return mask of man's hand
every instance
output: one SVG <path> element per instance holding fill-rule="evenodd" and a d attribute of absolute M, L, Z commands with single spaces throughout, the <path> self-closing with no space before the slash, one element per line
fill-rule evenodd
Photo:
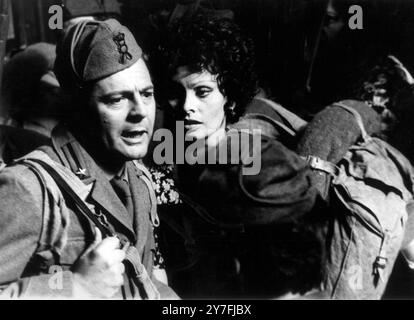
<path fill-rule="evenodd" d="M 108 237 L 102 240 L 102 235 L 99 229 L 95 228 L 95 237 L 94 241 L 82 255 L 72 269 L 74 276 L 74 298 L 113 298 L 123 284 L 123 274 L 125 270 L 124 266 L 122 262 L 125 257 L 125 252 L 120 249 L 120 241 L 115 237 Z"/>

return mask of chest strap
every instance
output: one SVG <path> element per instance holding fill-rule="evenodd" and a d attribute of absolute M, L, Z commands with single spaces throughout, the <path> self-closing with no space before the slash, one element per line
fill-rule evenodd
<path fill-rule="evenodd" d="M 151 210 L 150 214 L 151 222 L 154 227 L 158 227 L 160 223 L 159 218 L 157 212 L 157 201 L 156 196 L 152 182 L 151 174 L 150 173 L 146 167 L 142 164 L 135 160 L 134 159 L 133 163 L 137 169 L 139 169 L 143 174 L 139 177 L 143 180 L 147 187 L 149 193 L 151 204 Z"/>
<path fill-rule="evenodd" d="M 111 225 L 107 223 L 106 219 L 101 219 L 105 215 L 96 215 L 71 187 L 69 183 L 65 180 L 56 168 L 42 159 L 34 158 L 22 159 L 23 163 L 38 171 L 33 163 L 39 164 L 54 180 L 59 187 L 73 200 L 81 214 L 82 214 L 100 230 L 103 236 L 118 236 Z M 124 261 L 126 268 L 129 272 L 129 275 L 138 288 L 140 297 L 144 299 L 159 299 L 160 295 L 154 284 L 152 282 L 141 260 L 140 255 L 135 246 L 131 246 L 129 242 L 124 242 L 120 239 L 122 248 L 126 253 L 126 257 Z M 131 296 L 136 298 L 136 295 Z"/>

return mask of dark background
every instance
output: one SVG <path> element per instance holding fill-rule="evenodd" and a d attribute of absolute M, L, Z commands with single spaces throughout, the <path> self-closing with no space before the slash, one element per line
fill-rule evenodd
<path fill-rule="evenodd" d="M 287 108 L 308 119 L 316 112 L 339 97 L 346 95 L 347 86 L 354 81 L 358 73 L 363 73 L 359 67 L 372 65 L 378 59 L 388 54 L 394 54 L 410 72 L 414 74 L 414 0 L 338 0 L 338 18 L 344 25 L 340 32 L 329 38 L 326 33 L 329 27 L 337 22 L 326 14 L 327 1 L 323 0 L 134 0 L 10 0 L 11 8 L 11 26 L 6 46 L 6 57 L 32 43 L 43 41 L 52 43 L 56 43 L 56 33 L 48 28 L 49 13 L 48 8 L 54 4 L 64 5 L 72 17 L 89 15 L 114 16 L 130 28 L 137 38 L 138 42 L 150 56 L 155 49 L 166 24 L 184 14 L 191 14 L 195 9 L 214 14 L 232 17 L 253 38 L 256 48 L 256 60 L 261 86 L 268 96 L 279 102 Z M 414 298 L 414 280 L 409 277 L 407 267 L 400 259 L 386 298 Z M 363 30 L 349 30 L 348 25 L 349 15 L 346 8 L 354 4 L 360 5 L 363 10 Z M 310 70 L 313 63 L 313 70 L 310 76 Z"/>
<path fill-rule="evenodd" d="M 347 25 L 350 14 L 344 11 L 341 14 L 345 26 L 336 39 L 335 49 L 325 44 L 323 34 L 315 55 L 313 71 L 310 82 L 311 88 L 306 88 L 311 63 L 320 29 L 328 26 L 331 22 L 325 14 L 327 0 L 157 0 L 11 0 L 13 16 L 14 35 L 7 43 L 7 53 L 29 44 L 41 41 L 54 42 L 56 38 L 54 32 L 48 28 L 49 6 L 56 4 L 62 4 L 70 11 L 72 16 L 92 15 L 107 15 L 115 16 L 131 29 L 144 49 L 149 53 L 154 49 L 163 26 L 174 17 L 180 16 L 180 10 L 190 11 L 195 9 L 233 17 L 245 31 L 255 41 L 257 66 L 261 82 L 261 86 L 269 96 L 305 117 L 312 114 L 331 101 L 333 92 L 344 85 L 339 79 L 348 77 L 347 72 L 361 61 L 372 61 L 384 54 L 391 53 L 397 56 L 410 72 L 414 72 L 414 51 L 412 38 L 414 29 L 414 0 L 337 0 L 343 10 L 356 3 L 363 8 L 363 30 L 350 30 Z"/>

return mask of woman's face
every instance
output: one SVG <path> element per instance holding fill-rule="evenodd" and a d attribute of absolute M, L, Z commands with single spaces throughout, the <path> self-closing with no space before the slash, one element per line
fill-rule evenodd
<path fill-rule="evenodd" d="M 186 134 L 186 138 L 195 139 L 201 139 L 208 138 L 219 130 L 224 128 L 226 124 L 224 107 L 227 100 L 219 90 L 216 76 L 205 70 L 198 73 L 191 73 L 187 67 L 179 67 L 173 79 L 177 86 L 175 96 L 169 100 L 172 107 L 181 112 L 184 122 Z"/>

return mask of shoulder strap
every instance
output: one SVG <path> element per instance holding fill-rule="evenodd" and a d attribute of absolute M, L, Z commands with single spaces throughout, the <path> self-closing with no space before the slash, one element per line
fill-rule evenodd
<path fill-rule="evenodd" d="M 155 193 L 152 181 L 151 175 L 147 168 L 142 164 L 136 160 L 134 160 L 133 163 L 137 169 L 139 169 L 143 174 L 141 177 L 144 182 L 146 185 L 150 196 L 151 204 L 151 221 L 154 227 L 158 227 L 160 223 L 159 218 L 157 212 L 157 202 Z"/>
<path fill-rule="evenodd" d="M 297 132 L 301 131 L 308 123 L 304 120 L 294 113 L 290 111 L 273 101 L 269 99 L 263 98 L 254 98 L 264 102 L 267 104 L 295 130 Z"/>
<path fill-rule="evenodd" d="M 78 208 L 80 213 L 81 213 L 97 227 L 98 227 L 101 232 L 103 236 L 114 236 L 115 232 L 111 226 L 100 221 L 96 214 L 92 211 L 68 183 L 67 176 L 63 177 L 63 175 L 55 168 L 44 160 L 37 158 L 28 158 L 24 159 L 23 163 L 32 167 L 33 169 L 33 162 L 41 165 L 44 170 L 51 176 L 56 183 L 74 202 Z"/>
<path fill-rule="evenodd" d="M 244 224 L 240 223 L 239 224 L 233 223 L 228 223 L 222 222 L 210 215 L 205 208 L 196 202 L 191 199 L 192 198 L 183 193 L 179 191 L 176 191 L 179 193 L 181 200 L 191 208 L 194 212 L 196 214 L 204 221 L 213 226 L 231 230 L 231 229 L 236 230 L 244 230 Z"/>
<path fill-rule="evenodd" d="M 268 116 L 258 113 L 250 113 L 243 116 L 243 119 L 264 120 L 262 121 L 270 122 L 273 126 L 283 130 L 285 132 L 291 136 L 294 137 L 296 136 L 296 132 L 281 122 L 275 120 Z M 256 125 L 253 125 L 254 128 L 257 128 Z"/>
<path fill-rule="evenodd" d="M 301 156 L 301 158 L 305 160 L 311 169 L 322 171 L 331 175 L 332 176 L 337 176 L 339 173 L 339 168 L 333 163 L 312 155 L 309 155 L 306 157 Z"/>
<path fill-rule="evenodd" d="M 343 109 L 347 111 L 353 115 L 359 127 L 361 132 L 361 136 L 363 140 L 364 141 L 365 141 L 369 140 L 370 136 L 367 133 L 365 129 L 361 115 L 354 109 L 352 107 L 348 106 L 342 102 L 338 102 L 333 104 L 335 106 L 341 107 Z"/>
<path fill-rule="evenodd" d="M 319 158 L 315 156 L 310 155 L 302 158 L 308 162 L 309 166 L 313 169 L 322 171 L 327 173 L 333 176 L 337 176 L 339 172 L 339 168 L 334 164 L 328 161 Z M 368 141 L 370 138 L 365 129 L 361 115 L 357 111 L 351 107 L 342 102 L 338 102 L 333 104 L 333 105 L 341 108 L 352 114 L 356 121 L 359 127 L 361 132 L 361 136 L 364 142 Z"/>
<path fill-rule="evenodd" d="M 61 189 L 73 200 L 80 212 L 100 230 L 103 236 L 116 236 L 116 232 L 111 225 L 105 222 L 106 220 L 101 221 L 98 216 L 92 211 L 73 189 L 64 177 L 60 171 L 44 160 L 37 158 L 28 158 L 26 159 L 22 159 L 22 163 L 35 168 L 34 163 L 39 164 L 54 180 Z M 128 272 L 137 286 L 141 289 L 140 294 L 144 299 L 159 299 L 160 295 L 154 284 L 152 282 L 146 270 L 141 261 L 139 253 L 135 247 L 126 242 L 121 244 L 126 253 L 125 262 L 128 268 Z M 135 292 L 132 296 L 136 296 Z"/>

